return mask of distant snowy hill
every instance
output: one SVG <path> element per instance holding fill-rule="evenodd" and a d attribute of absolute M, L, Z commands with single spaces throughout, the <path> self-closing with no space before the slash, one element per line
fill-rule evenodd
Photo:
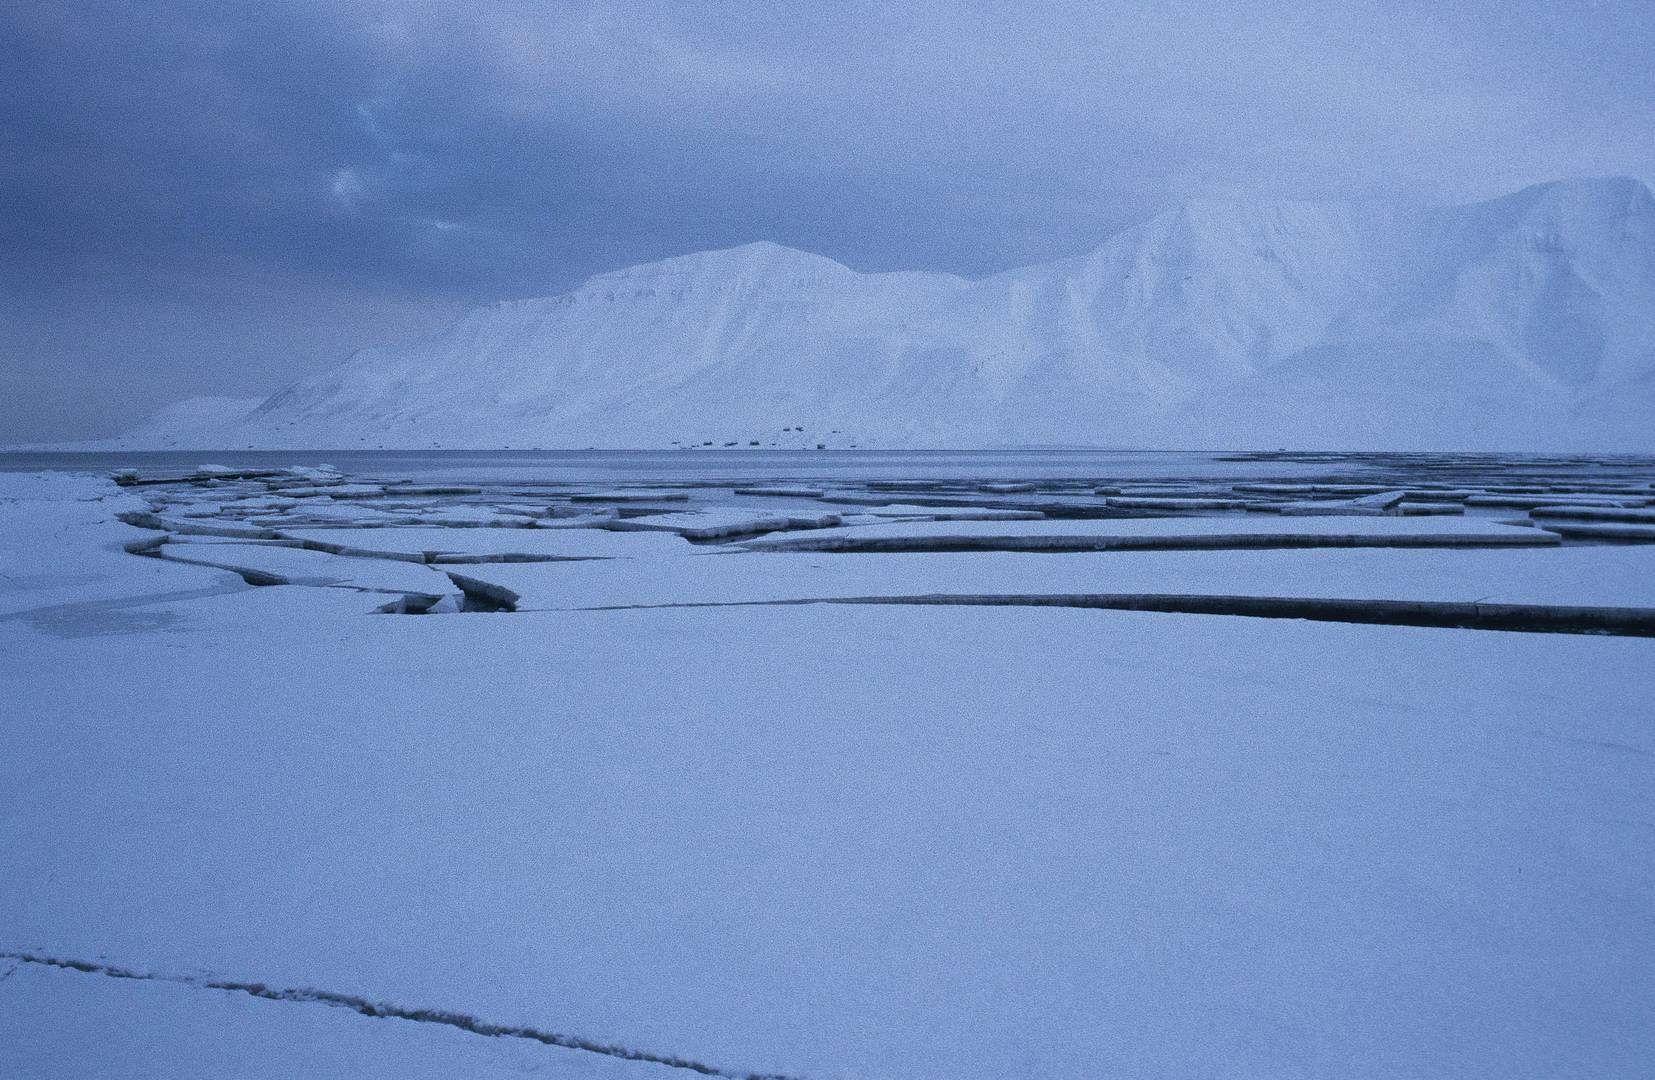
<path fill-rule="evenodd" d="M 826 258 L 766 243 L 695 254 L 596 276 L 566 295 L 490 305 L 429 339 L 365 349 L 334 370 L 294 383 L 236 419 L 199 415 L 168 430 L 157 420 L 120 444 L 211 448 L 788 446 L 975 447 L 1052 444 L 1156 448 L 1272 447 L 1655 450 L 1655 195 L 1636 179 L 1546 183 L 1497 200 L 1448 209 L 1367 204 L 1193 202 L 1119 234 L 1089 254 L 971 281 L 940 273 L 860 274 Z"/>
<path fill-rule="evenodd" d="M 235 424 L 263 403 L 263 398 L 238 398 L 214 396 L 203 396 L 186 399 L 167 406 L 154 413 L 141 425 L 126 435 L 124 441 L 135 443 L 174 439 L 186 433 Z"/>

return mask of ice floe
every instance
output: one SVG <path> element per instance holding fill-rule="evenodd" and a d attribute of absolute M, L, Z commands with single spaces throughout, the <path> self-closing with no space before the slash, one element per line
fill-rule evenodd
<path fill-rule="evenodd" d="M 736 603 L 876 596 L 1027 594 L 1086 596 L 1092 594 L 1234 595 L 1293 598 L 1655 608 L 1655 550 L 1631 546 L 1630 547 L 1358 548 L 1128 551 L 1076 552 L 1056 560 L 1044 553 L 990 551 L 865 553 L 853 558 L 812 558 L 807 554 L 756 554 L 699 560 L 492 565 L 465 571 L 514 591 L 524 609 L 699 603 Z"/>
<path fill-rule="evenodd" d="M 609 558 L 680 555 L 696 551 L 676 535 L 645 532 L 620 533 L 594 528 L 530 529 L 448 528 L 411 526 L 364 530 L 320 529 L 301 528 L 285 530 L 281 534 L 318 548 L 436 563 L 458 563 L 472 561 Z"/>
<path fill-rule="evenodd" d="M 440 572 L 407 561 L 349 557 L 282 545 L 189 543 L 164 545 L 155 552 L 161 558 L 221 568 L 241 575 L 252 585 L 341 585 L 370 591 L 432 595 L 433 599 L 457 593 L 451 581 Z"/>
<path fill-rule="evenodd" d="M 825 493 L 823 489 L 809 487 L 773 485 L 769 486 L 738 487 L 733 490 L 736 495 L 749 496 L 807 498 L 821 498 Z"/>
<path fill-rule="evenodd" d="M 1028 522 L 905 522 L 802 533 L 777 534 L 740 543 L 749 550 L 877 551 L 970 550 L 1072 551 L 1126 549 L 1238 547 L 1541 545 L 1557 542 L 1555 537 L 1540 530 L 1472 519 L 1441 520 L 1377 516 L 1373 517 L 1310 517 L 1287 521 L 1277 518 L 1240 517 L 1220 518 L 1196 517 L 1099 519 Z"/>
<path fill-rule="evenodd" d="M 1647 504 L 1650 500 L 1645 498 L 1578 494 L 1485 494 L 1468 496 L 1464 501 L 1467 506 L 1527 509 L 1548 506 L 1566 505 L 1577 506 L 1635 507 Z"/>
<path fill-rule="evenodd" d="M 637 503 L 651 504 L 663 502 L 686 502 L 690 496 L 684 491 L 658 490 L 620 489 L 607 491 L 590 491 L 578 492 L 568 495 L 570 501 L 580 503 L 630 504 Z"/>
<path fill-rule="evenodd" d="M 865 513 L 878 518 L 914 518 L 941 521 L 999 521 L 1038 520 L 1046 517 L 1042 511 L 1030 509 L 998 508 L 963 506 L 940 507 L 911 504 L 887 504 L 868 507 Z"/>
<path fill-rule="evenodd" d="M 1557 518 L 1547 518 L 1539 522 L 1539 528 L 1565 537 L 1586 539 L 1607 540 L 1647 543 L 1655 543 L 1655 523 L 1642 524 L 1611 521 L 1593 521 Z"/>
<path fill-rule="evenodd" d="M 1118 495 L 1106 497 L 1107 506 L 1125 509 L 1180 511 L 1203 511 L 1240 509 L 1247 504 L 1242 500 L 1218 498 L 1183 497 L 1133 496 Z"/>
<path fill-rule="evenodd" d="M 1552 519 L 1567 519 L 1583 521 L 1616 522 L 1639 524 L 1655 524 L 1655 508 L 1586 506 L 1574 504 L 1537 507 L 1530 509 L 1530 517 L 1545 524 Z"/>
<path fill-rule="evenodd" d="M 689 539 L 708 540 L 727 537 L 758 534 L 788 529 L 790 523 L 785 516 L 710 508 L 684 512 L 609 519 L 602 527 L 616 531 L 649 531 L 670 532 Z"/>

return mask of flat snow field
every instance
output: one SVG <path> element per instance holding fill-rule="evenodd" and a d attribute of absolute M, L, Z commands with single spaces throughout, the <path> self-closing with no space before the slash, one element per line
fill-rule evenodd
<path fill-rule="evenodd" d="M 253 587 L 224 569 L 128 555 L 121 545 L 155 535 L 112 520 L 144 500 L 89 476 L 0 474 L 0 1077 L 695 1077 L 686 1067 L 810 1078 L 1213 1077 L 1642 1077 L 1655 1047 L 1655 639 L 1055 608 L 810 605 L 576 610 L 618 604 L 932 591 L 1067 591 L 1113 571 L 1136 588 L 1247 587 L 1292 592 L 1651 605 L 1649 547 L 862 555 L 696 547 L 664 533 L 593 533 L 629 549 L 612 561 L 457 567 L 531 585 L 547 610 L 375 616 L 384 593 L 299 585 Z"/>

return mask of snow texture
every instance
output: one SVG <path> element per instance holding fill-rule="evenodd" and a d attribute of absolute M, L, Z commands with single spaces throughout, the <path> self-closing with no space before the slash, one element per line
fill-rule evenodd
<path fill-rule="evenodd" d="M 1165 592 L 1655 608 L 1655 544 L 1585 544 L 1471 513 L 1462 521 L 1262 514 L 993 522 L 908 521 L 769 537 L 997 532 L 1088 536 L 1446 535 L 1455 547 L 823 554 L 592 527 L 382 526 L 275 531 L 404 557 L 400 561 L 123 525 L 117 513 L 231 528 L 274 477 L 156 480 L 140 472 L 115 484 L 89 475 L 0 473 L 0 1076 L 36 1078 L 543 1075 L 647 1080 L 695 1072 L 617 1055 L 637 1052 L 703 1069 L 826 1080 L 1112 1076 L 1634 1078 L 1655 1058 L 1655 844 L 1654 637 L 1472 630 L 1069 608 L 864 605 L 652 607 L 818 597 Z M 249 585 L 237 573 L 129 552 L 128 547 L 321 576 L 447 577 L 428 552 L 480 559 L 583 551 L 584 562 L 463 564 L 458 576 L 518 596 L 515 611 L 372 615 L 389 597 L 337 586 Z M 1384 477 L 1383 491 L 1486 493 L 1492 486 L 1649 491 L 1650 463 L 1477 464 L 1431 459 Z M 445 498 L 429 516 L 528 499 L 567 509 L 569 491 L 512 480 Z M 1226 485 L 1195 463 L 1166 489 L 1235 488 L 1275 473 L 1240 462 Z M 975 492 L 994 473 L 904 483 L 902 499 Z M 1037 501 L 1100 486 L 1096 472 L 1004 496 Z M 1293 498 L 1354 493 L 1318 465 Z M 681 510 L 726 506 L 732 490 L 700 480 Z M 1522 534 L 1547 545 L 1458 547 L 1458 541 Z"/>

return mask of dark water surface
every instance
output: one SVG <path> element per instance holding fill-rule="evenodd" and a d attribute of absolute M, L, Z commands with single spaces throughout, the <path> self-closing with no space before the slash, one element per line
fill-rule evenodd
<path fill-rule="evenodd" d="M 1655 469 L 1655 459 L 1618 456 L 1568 457 L 1541 455 L 1115 451 L 1106 450 L 1036 449 L 967 451 L 861 450 L 789 451 L 764 450 L 510 451 L 409 450 L 405 451 L 268 451 L 38 452 L 0 453 L 0 471 L 60 470 L 101 472 L 132 467 L 146 474 L 186 472 L 206 463 L 252 468 L 329 464 L 354 477 L 398 477 L 517 481 L 555 481 L 703 479 L 1044 479 L 1211 480 L 1350 477 L 1361 481 L 1377 474 L 1452 475 L 1456 473 L 1610 477 Z"/>

